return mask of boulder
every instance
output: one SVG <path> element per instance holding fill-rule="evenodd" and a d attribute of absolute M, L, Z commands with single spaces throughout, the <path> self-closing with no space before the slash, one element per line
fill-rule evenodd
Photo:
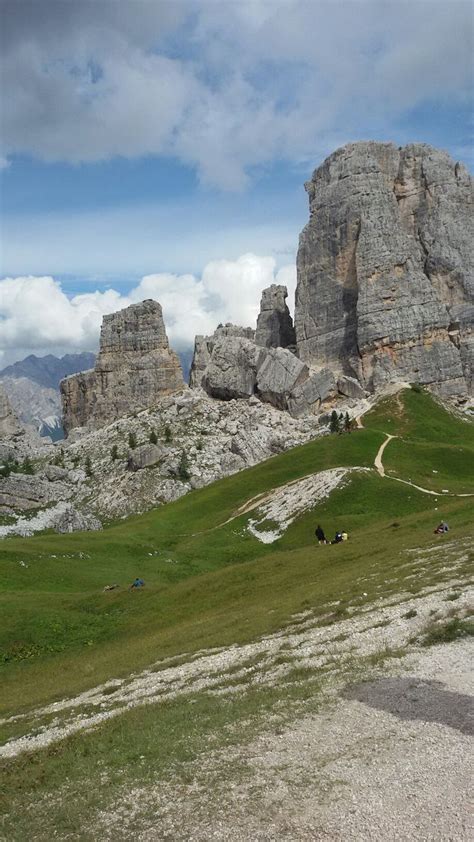
<path fill-rule="evenodd" d="M 260 398 L 280 409 L 286 409 L 288 405 L 288 399 L 290 395 L 308 376 L 308 368 L 291 351 L 281 348 L 272 348 L 264 353 L 261 363 L 258 369 L 256 385 Z"/>
<path fill-rule="evenodd" d="M 127 468 L 132 471 L 136 471 L 144 468 L 151 467 L 157 464 L 164 458 L 168 451 L 168 448 L 150 443 L 138 447 L 131 451 L 128 458 Z"/>
<path fill-rule="evenodd" d="M 261 300 L 260 313 L 258 317 L 255 338 L 256 344 L 269 348 L 275 348 L 280 347 L 284 348 L 296 346 L 296 337 L 292 319 L 286 301 L 288 295 L 287 288 L 282 285 L 273 284 L 263 291 Z"/>
<path fill-rule="evenodd" d="M 339 393 L 347 397 L 356 399 L 365 398 L 365 392 L 356 378 L 343 375 L 337 380 L 337 388 Z"/>
<path fill-rule="evenodd" d="M 233 398 L 249 398 L 255 391 L 259 361 L 263 350 L 258 347 L 249 339 L 237 336 L 224 336 L 216 341 L 213 347 L 212 354 L 204 375 L 202 384 L 207 393 L 213 397 L 225 400 L 229 400 Z"/>
<path fill-rule="evenodd" d="M 336 391 L 336 385 L 334 375 L 330 369 L 325 368 L 318 371 L 311 371 L 308 377 L 294 389 L 289 397 L 288 404 L 288 408 L 292 416 L 296 418 L 308 415 L 315 415 L 319 410 L 321 403 L 327 399 L 334 396 Z"/>
<path fill-rule="evenodd" d="M 446 396 L 463 395 L 471 388 L 474 281 L 474 217 L 471 212 L 473 196 L 472 180 L 464 166 L 452 160 L 448 154 L 421 143 L 399 148 L 389 143 L 363 142 L 348 145 L 332 154 L 314 173 L 307 185 L 311 217 L 301 235 L 298 254 L 295 323 L 299 358 L 315 367 L 330 367 L 336 374 L 354 376 L 365 390 L 375 391 L 392 382 L 419 382 Z"/>
<path fill-rule="evenodd" d="M 200 388 L 203 384 L 203 379 L 215 345 L 218 340 L 227 337 L 242 337 L 251 340 L 255 339 L 255 331 L 251 328 L 246 328 L 227 323 L 229 324 L 219 326 L 213 334 L 209 336 L 197 335 L 195 339 L 194 351 L 189 380 L 189 385 L 193 388 Z"/>

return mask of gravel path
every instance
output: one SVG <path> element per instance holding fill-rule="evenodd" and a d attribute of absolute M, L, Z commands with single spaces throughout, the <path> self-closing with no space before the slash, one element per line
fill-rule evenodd
<path fill-rule="evenodd" d="M 129 792 L 111 811 L 104 812 L 95 826 L 98 839 L 132 839 L 147 842 L 158 839 L 231 842 L 336 840 L 406 842 L 459 842 L 472 839 L 469 822 L 469 791 L 472 772 L 472 721 L 472 646 L 463 641 L 416 652 L 389 665 L 390 677 L 380 677 L 364 684 L 342 687 L 328 699 L 320 713 L 297 718 L 286 728 L 257 738 L 249 745 L 207 754 L 186 769 L 190 784 L 161 782 Z"/>

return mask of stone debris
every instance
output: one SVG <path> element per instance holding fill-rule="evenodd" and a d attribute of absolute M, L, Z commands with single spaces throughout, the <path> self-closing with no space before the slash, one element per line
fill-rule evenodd
<path fill-rule="evenodd" d="M 59 533 L 68 533 L 78 531 L 95 531 L 102 528 L 101 522 L 95 516 L 78 511 L 71 503 L 59 502 L 55 506 L 45 509 L 29 519 L 23 516 L 17 517 L 15 522 L 11 524 L 0 526 L 0 539 L 14 536 L 29 537 L 38 532 L 48 529 L 52 529 Z"/>
<path fill-rule="evenodd" d="M 297 517 L 310 510 L 331 494 L 352 470 L 369 470 L 360 468 L 351 469 L 341 468 L 336 468 L 316 473 L 272 491 L 258 506 L 255 511 L 255 517 L 248 521 L 247 529 L 255 537 L 263 543 L 272 543 L 280 538 Z M 268 523 L 275 523 L 274 529 L 268 529 Z"/>

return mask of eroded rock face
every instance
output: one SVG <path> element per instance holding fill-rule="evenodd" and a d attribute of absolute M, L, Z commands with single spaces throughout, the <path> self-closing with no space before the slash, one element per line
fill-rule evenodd
<path fill-rule="evenodd" d="M 63 422 L 66 433 L 76 427 L 86 427 L 96 429 L 118 418 L 150 407 L 162 396 L 183 388 L 183 377 L 178 357 L 169 347 L 160 304 L 152 300 L 146 300 L 113 314 L 104 317 L 101 332 L 100 349 L 94 369 L 67 378 L 60 383 L 63 408 Z"/>
<path fill-rule="evenodd" d="M 301 235 L 297 262 L 298 276 L 295 315 L 298 356 L 313 367 L 329 367 L 337 374 L 355 377 L 363 387 L 373 391 L 390 382 L 414 381 L 426 384 L 445 396 L 463 395 L 472 388 L 474 284 L 473 182 L 464 166 L 455 162 L 445 153 L 421 143 L 398 149 L 395 145 L 371 142 L 351 144 L 335 152 L 317 169 L 306 186 L 310 207 L 310 220 Z"/>
<path fill-rule="evenodd" d="M 296 337 L 292 319 L 286 301 L 288 295 L 287 288 L 282 285 L 273 284 L 263 291 L 255 336 L 255 342 L 259 345 L 269 348 L 280 348 L 294 347 L 296 343 Z"/>
<path fill-rule="evenodd" d="M 210 360 L 215 345 L 217 341 L 226 337 L 242 337 L 253 341 L 255 337 L 255 331 L 249 327 L 246 328 L 229 324 L 219 326 L 213 334 L 209 336 L 197 335 L 195 339 L 194 353 L 191 367 L 189 383 L 192 389 L 203 385 L 203 378 Z"/>
<path fill-rule="evenodd" d="M 287 409 L 289 396 L 308 378 L 308 369 L 306 365 L 287 349 L 279 348 L 271 348 L 262 355 L 260 365 L 257 372 L 257 391 L 262 400 L 269 403 L 280 409 Z"/>
<path fill-rule="evenodd" d="M 251 340 L 241 336 L 223 336 L 214 343 L 211 355 L 202 380 L 202 385 L 209 395 L 216 398 L 227 400 L 234 398 L 247 398 L 254 394 L 257 380 L 257 375 L 261 354 L 266 353 Z"/>
<path fill-rule="evenodd" d="M 8 439 L 22 432 L 22 428 L 12 408 L 2 385 L 0 383 L 0 439 Z"/>

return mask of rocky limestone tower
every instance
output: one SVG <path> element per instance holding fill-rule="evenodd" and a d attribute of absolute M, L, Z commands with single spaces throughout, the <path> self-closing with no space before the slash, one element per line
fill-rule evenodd
<path fill-rule="evenodd" d="M 12 408 L 1 383 L 0 384 L 0 439 L 8 439 L 21 433 L 24 431 L 17 418 Z"/>
<path fill-rule="evenodd" d="M 273 284 L 271 286 L 263 290 L 255 337 L 256 344 L 264 347 L 273 348 L 280 347 L 284 348 L 296 346 L 296 337 L 292 319 L 286 301 L 288 294 L 286 286 Z"/>
<path fill-rule="evenodd" d="M 297 265 L 298 276 L 295 315 L 298 356 L 315 367 L 329 367 L 336 374 L 354 376 L 371 392 L 390 382 L 408 381 L 426 384 L 444 396 L 462 396 L 472 390 L 474 298 L 474 246 L 472 181 L 464 165 L 454 162 L 446 153 L 421 143 L 400 148 L 388 143 L 365 142 L 348 145 L 332 154 L 314 173 L 305 186 L 309 197 L 310 219 L 300 237 Z"/>
<path fill-rule="evenodd" d="M 162 396 L 181 389 L 184 385 L 182 371 L 177 355 L 169 347 L 160 304 L 153 300 L 149 299 L 104 317 L 101 330 L 100 348 L 94 369 L 64 379 L 60 385 L 63 409 L 63 423 L 66 434 L 74 428 L 85 426 L 91 429 L 99 428 L 119 418 L 152 406 Z"/>

